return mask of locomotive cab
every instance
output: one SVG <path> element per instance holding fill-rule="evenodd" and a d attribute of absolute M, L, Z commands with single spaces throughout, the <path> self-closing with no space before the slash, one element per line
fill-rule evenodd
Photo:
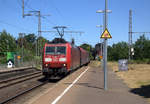
<path fill-rule="evenodd" d="M 67 60 L 68 62 L 67 57 L 67 45 L 65 44 L 46 44 L 44 48 L 43 63 L 43 67 L 42 65 L 43 69 L 43 74 L 47 76 L 47 75 L 52 76 L 50 75 L 57 76 L 63 75 L 67 73 Z"/>

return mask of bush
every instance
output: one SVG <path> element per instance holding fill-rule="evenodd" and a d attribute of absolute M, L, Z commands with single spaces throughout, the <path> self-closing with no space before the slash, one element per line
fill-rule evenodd
<path fill-rule="evenodd" d="M 7 61 L 6 57 L 0 57 L 0 64 L 6 64 L 7 62 Z"/>
<path fill-rule="evenodd" d="M 141 59 L 143 60 L 137 59 L 139 60 L 131 60 L 127 63 L 132 64 L 150 64 L 150 59 Z"/>

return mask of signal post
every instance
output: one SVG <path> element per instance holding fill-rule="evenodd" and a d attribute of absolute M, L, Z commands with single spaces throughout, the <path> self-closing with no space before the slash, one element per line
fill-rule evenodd
<path fill-rule="evenodd" d="M 113 38 L 112 37 L 109 32 L 107 28 L 107 13 L 113 12 L 112 11 L 107 9 L 107 0 L 105 0 L 105 10 L 103 11 L 100 10 L 96 12 L 99 13 L 104 13 L 104 31 L 101 36 L 100 38 L 104 39 L 104 41 L 103 48 L 104 46 L 103 51 L 103 63 L 104 77 L 104 90 L 107 90 L 107 39 Z"/>

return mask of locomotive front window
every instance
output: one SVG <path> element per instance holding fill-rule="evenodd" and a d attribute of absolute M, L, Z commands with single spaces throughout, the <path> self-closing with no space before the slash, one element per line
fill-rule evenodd
<path fill-rule="evenodd" d="M 46 54 L 66 54 L 66 47 L 64 46 L 59 46 L 53 47 L 47 46 L 46 49 Z"/>
<path fill-rule="evenodd" d="M 57 46 L 57 50 L 56 54 L 66 54 L 66 47 L 62 46 Z"/>
<path fill-rule="evenodd" d="M 55 47 L 48 47 L 47 45 L 46 50 L 46 54 L 55 54 Z"/>

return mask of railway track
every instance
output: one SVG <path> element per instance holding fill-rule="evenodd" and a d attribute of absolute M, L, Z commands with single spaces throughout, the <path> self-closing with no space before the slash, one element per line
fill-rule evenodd
<path fill-rule="evenodd" d="M 28 92 L 31 92 L 32 94 L 32 90 L 34 92 L 33 90 L 37 91 L 35 89 L 39 88 L 46 84 L 51 84 L 52 86 L 56 83 L 54 82 L 60 81 L 55 79 L 53 80 L 49 80 L 44 77 L 41 72 L 42 71 L 37 70 L 36 71 L 28 74 L 22 75 L 14 77 L 13 75 L 13 77 L 2 80 L 0 80 L 0 104 L 11 104 L 16 101 L 20 101 L 17 99 L 23 99 L 21 98 L 31 93 Z"/>
<path fill-rule="evenodd" d="M 46 80 L 42 82 L 39 81 L 39 79 L 43 78 L 43 76 L 41 72 L 42 71 L 37 70 L 34 68 L 27 68 L 23 69 L 14 71 L 10 72 L 12 71 L 1 73 L 0 74 L 1 79 L 0 82 L 0 104 L 4 104 L 18 97 L 19 96 L 24 94 L 28 92 L 45 84 L 46 82 Z M 24 87 L 25 86 L 27 87 Z"/>
<path fill-rule="evenodd" d="M 31 91 L 45 84 L 46 84 L 47 81 L 45 81 L 45 82 L 37 85 L 31 88 L 25 90 L 13 96 L 9 97 L 9 98 L 2 101 L 0 101 L 0 104 L 5 104 L 11 101 L 12 100 L 13 100 L 18 97 Z"/>
<path fill-rule="evenodd" d="M 37 71 L 39 72 L 36 72 L 25 75 L 15 77 L 4 80 L 0 81 L 0 89 L 11 86 L 12 85 L 23 82 L 24 81 L 29 80 L 36 77 L 42 76 L 42 75 L 41 71 Z"/>
<path fill-rule="evenodd" d="M 6 71 L 7 70 L 3 71 L 0 71 L 0 76 L 2 74 L 6 74 L 14 72 L 25 71 L 26 70 L 35 69 L 37 68 L 31 67 L 27 67 L 23 68 L 13 69 L 12 70 Z"/>
<path fill-rule="evenodd" d="M 16 70 L 14 70 L 8 71 L 0 72 L 0 81 L 8 79 L 14 77 L 24 75 L 30 73 L 31 73 L 35 72 L 40 71 L 35 68 L 24 68 L 26 69 L 21 68 L 23 69 L 18 70 L 20 69 Z"/>
<path fill-rule="evenodd" d="M 24 94 L 37 88 L 45 84 L 46 84 L 47 80 L 44 79 L 41 72 L 34 72 L 36 73 L 29 74 L 25 76 L 25 75 L 10 79 L 6 80 L 0 82 L 0 94 L 1 92 L 1 91 L 5 93 L 5 94 L 0 96 L 0 104 L 4 104 L 9 102 L 14 99 Z M 42 79 L 43 77 L 44 81 L 40 82 L 37 80 Z M 25 88 L 21 87 L 23 86 L 28 86 Z M 7 83 L 8 82 L 10 81 L 12 83 Z M 6 84 L 5 83 L 6 81 Z"/>

